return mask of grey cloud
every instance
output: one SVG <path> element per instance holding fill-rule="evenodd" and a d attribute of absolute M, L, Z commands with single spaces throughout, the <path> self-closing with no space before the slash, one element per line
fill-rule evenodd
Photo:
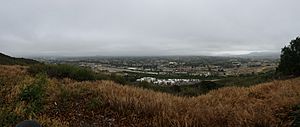
<path fill-rule="evenodd" d="M 299 25 L 300 15 L 299 0 L 250 0 L 246 1 L 236 0 L 150 0 L 91 0 L 87 1 L 79 0 L 49 0 L 45 1 L 31 0 L 22 1 L 12 0 L 8 1 L 0 0 L 0 51 L 15 55 L 107 55 L 206 55 L 226 53 L 233 53 L 255 51 L 278 51 L 292 39 L 300 35 L 300 23 Z"/>

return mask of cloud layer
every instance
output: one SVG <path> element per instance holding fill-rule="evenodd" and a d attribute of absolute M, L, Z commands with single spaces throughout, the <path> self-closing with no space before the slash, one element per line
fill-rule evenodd
<path fill-rule="evenodd" d="M 20 1 L 14 0 L 5 1 L 0 0 L 0 51 L 10 54 L 19 56 L 34 55 L 105 55 L 212 55 L 226 53 L 231 53 L 236 54 L 254 51 L 278 51 L 292 39 L 300 35 L 300 15 L 299 0 L 250 0 L 246 1 L 236 0 L 228 0 L 224 1 L 218 0 L 91 0 L 87 1 L 79 0 L 49 0 L 45 1 L 33 0 Z"/>

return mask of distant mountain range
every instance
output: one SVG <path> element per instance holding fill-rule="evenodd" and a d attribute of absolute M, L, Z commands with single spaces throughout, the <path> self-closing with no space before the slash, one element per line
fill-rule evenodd
<path fill-rule="evenodd" d="M 35 64 L 39 64 L 39 62 L 35 60 L 22 58 L 17 58 L 6 55 L 2 53 L 0 53 L 0 64 L 3 65 L 26 65 Z"/>
<path fill-rule="evenodd" d="M 238 55 L 234 55 L 234 57 L 249 58 L 264 58 L 275 59 L 279 59 L 280 57 L 280 52 L 252 52 L 248 54 Z"/>

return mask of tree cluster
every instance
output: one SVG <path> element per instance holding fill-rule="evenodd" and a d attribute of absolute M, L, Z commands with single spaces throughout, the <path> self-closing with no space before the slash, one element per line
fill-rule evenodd
<path fill-rule="evenodd" d="M 288 75 L 299 76 L 300 74 L 300 37 L 295 38 L 297 39 L 291 41 L 290 44 L 291 45 L 286 46 L 282 49 L 281 54 L 280 63 L 277 69 L 277 72 L 283 75 Z"/>

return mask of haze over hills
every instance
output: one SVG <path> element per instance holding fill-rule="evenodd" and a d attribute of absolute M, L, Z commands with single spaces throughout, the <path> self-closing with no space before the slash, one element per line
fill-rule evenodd
<path fill-rule="evenodd" d="M 266 58 L 275 59 L 279 59 L 280 57 L 280 52 L 252 52 L 248 54 L 238 55 L 234 55 L 235 57 L 248 58 Z"/>
<path fill-rule="evenodd" d="M 152 56 L 156 57 L 181 56 L 196 56 L 215 57 L 231 57 L 250 58 L 265 58 L 278 59 L 280 56 L 280 52 L 270 52 L 252 51 L 254 52 L 250 52 L 242 53 L 244 52 L 236 53 L 218 53 L 202 54 L 195 55 L 197 54 L 190 54 L 172 55 L 138 55 L 140 54 L 134 55 L 120 55 L 122 54 L 116 55 L 108 55 L 96 53 L 87 55 L 83 54 L 79 55 L 61 54 L 60 55 L 48 54 L 44 54 L 26 55 L 14 55 L 15 57 L 32 58 L 64 58 L 71 57 L 69 58 L 76 57 L 150 57 L 148 56 L 152 57 Z"/>

